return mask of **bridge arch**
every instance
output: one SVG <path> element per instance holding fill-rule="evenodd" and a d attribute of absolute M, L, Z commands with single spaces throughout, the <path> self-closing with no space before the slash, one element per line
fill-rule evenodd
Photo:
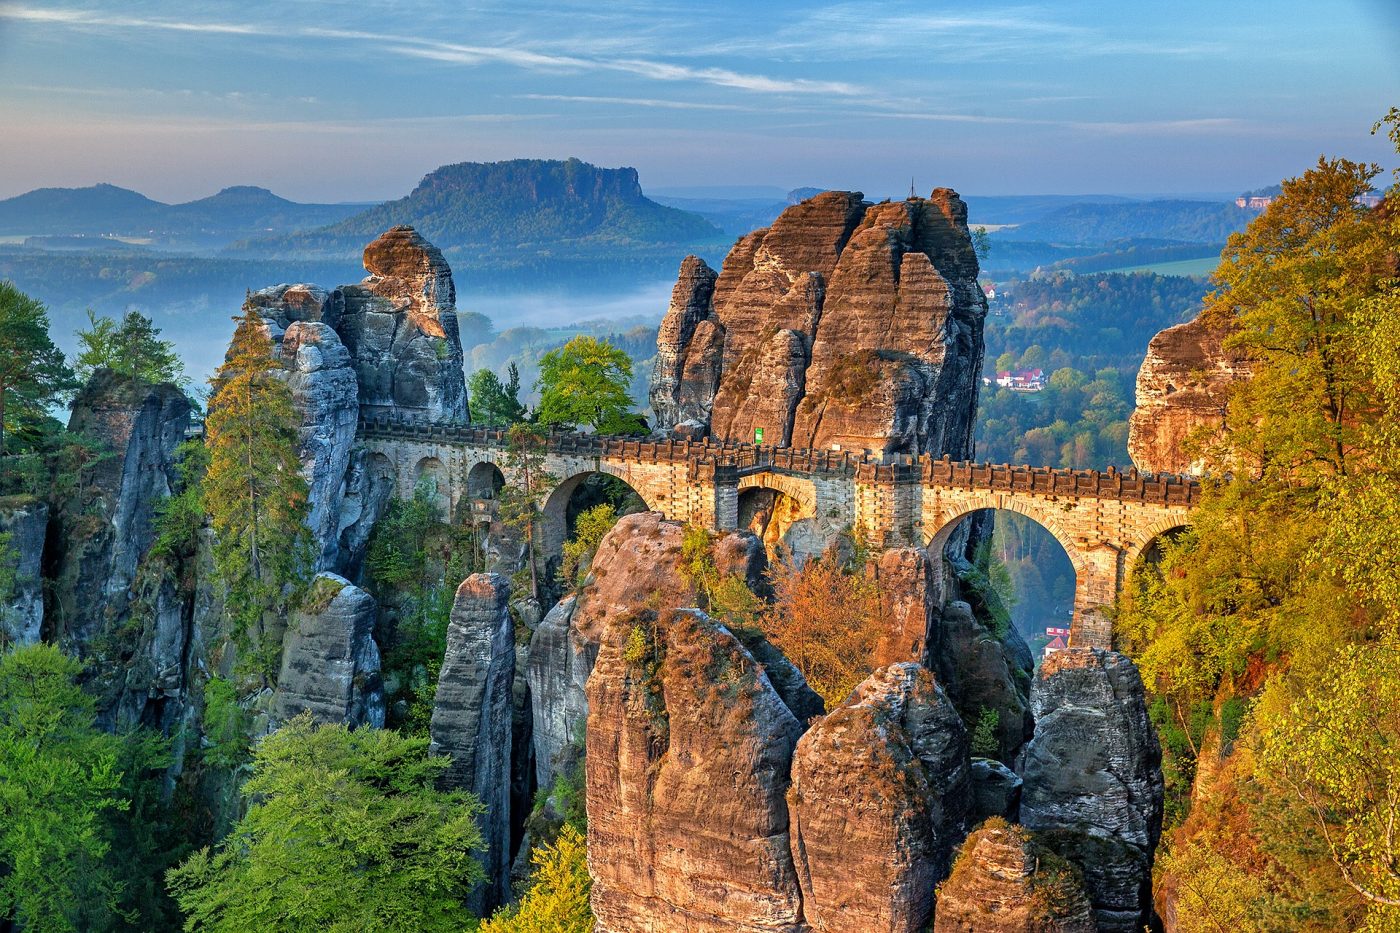
<path fill-rule="evenodd" d="M 469 468 L 466 475 L 466 484 L 465 495 L 471 500 L 495 500 L 505 484 L 505 477 L 498 465 L 490 460 L 481 460 Z"/>
<path fill-rule="evenodd" d="M 1154 547 L 1167 536 L 1185 530 L 1190 525 L 1178 517 L 1170 516 L 1161 519 L 1148 526 L 1144 535 L 1138 540 L 1131 543 L 1124 551 L 1125 580 L 1139 565 L 1142 559 L 1151 552 Z"/>
<path fill-rule="evenodd" d="M 828 541 L 820 525 L 815 484 L 809 479 L 768 472 L 741 477 L 738 482 L 738 527 L 752 531 L 762 539 L 771 559 L 784 555 L 799 563 L 824 551 Z"/>
<path fill-rule="evenodd" d="M 449 520 L 452 503 L 450 477 L 447 466 L 436 455 L 429 455 L 418 460 L 414 467 L 413 476 L 413 489 L 417 489 L 420 483 L 428 482 L 432 484 L 433 500 L 443 520 Z"/>
<path fill-rule="evenodd" d="M 597 502 L 587 502 L 590 498 L 603 501 L 596 490 L 590 491 L 589 486 L 611 485 L 610 491 L 632 499 L 630 503 L 625 501 L 618 510 L 620 515 L 641 511 L 656 511 L 658 507 L 646 499 L 642 492 L 630 483 L 624 472 L 608 468 L 610 464 L 600 463 L 598 469 L 582 470 L 566 478 L 549 493 L 541 507 L 541 528 L 543 552 L 547 560 L 554 560 L 560 555 L 579 511 Z"/>
<path fill-rule="evenodd" d="M 990 494 L 983 496 L 963 496 L 957 504 L 939 510 L 930 520 L 926 516 L 925 529 L 928 534 L 928 550 L 931 555 L 941 555 L 953 534 L 966 518 L 984 510 L 1013 512 L 1027 517 L 1045 529 L 1061 545 L 1078 575 L 1086 568 L 1086 559 L 1076 540 L 1052 512 L 1034 507 L 1029 500 Z"/>

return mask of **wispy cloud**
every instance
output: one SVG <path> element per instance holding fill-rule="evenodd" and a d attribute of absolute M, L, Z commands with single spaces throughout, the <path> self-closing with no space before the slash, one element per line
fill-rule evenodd
<path fill-rule="evenodd" d="M 312 27 L 272 28 L 258 25 L 220 22 L 200 22 L 113 15 L 77 10 L 50 10 L 0 3 L 0 18 L 81 28 L 160 30 L 218 35 L 320 39 L 374 44 L 377 51 L 441 62 L 471 66 L 495 62 L 535 72 L 602 71 L 623 73 L 659 82 L 686 82 L 772 94 L 800 94 L 854 96 L 865 94 L 867 90 L 850 82 L 776 77 L 712 67 L 700 68 L 643 58 L 616 58 L 539 52 L 524 46 L 462 44 L 420 37 Z"/>
<path fill-rule="evenodd" d="M 669 109 L 734 111 L 755 112 L 765 109 L 732 104 L 709 103 L 663 99 L 600 96 L 541 94 L 515 94 L 516 99 L 573 103 L 591 103 Z"/>

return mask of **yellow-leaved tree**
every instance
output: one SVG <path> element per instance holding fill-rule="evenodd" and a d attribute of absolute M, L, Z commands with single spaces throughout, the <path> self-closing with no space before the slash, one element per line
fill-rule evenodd
<path fill-rule="evenodd" d="M 250 673 L 269 674 L 277 646 L 267 638 L 269 622 L 284 611 L 303 585 L 309 562 L 309 533 L 304 523 L 308 508 L 308 487 L 301 474 L 297 455 L 298 421 L 290 391 L 265 324 L 253 304 L 245 302 L 224 364 L 213 377 L 206 424 L 208 467 L 203 482 L 204 506 L 214 528 L 214 565 L 223 588 L 232 637 L 244 652 L 242 660 Z"/>

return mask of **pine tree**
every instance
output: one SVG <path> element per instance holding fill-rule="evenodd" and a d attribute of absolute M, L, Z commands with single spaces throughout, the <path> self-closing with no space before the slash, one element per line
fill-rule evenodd
<path fill-rule="evenodd" d="M 304 523 L 308 509 L 308 489 L 297 458 L 297 418 L 290 389 L 282 376 L 271 340 L 255 307 L 246 302 L 225 361 L 214 376 L 205 433 L 209 462 L 203 482 L 204 506 L 215 532 L 215 569 L 225 588 L 226 604 L 236 642 L 253 647 L 252 662 L 266 667 L 264 638 L 268 616 L 283 610 L 306 576 L 309 534 Z"/>
<path fill-rule="evenodd" d="M 128 311 L 119 324 L 110 317 L 96 317 L 90 309 L 88 315 L 90 327 L 77 333 L 82 349 L 74 363 L 79 378 L 86 379 L 98 368 L 108 368 L 115 372 L 151 383 L 172 383 L 182 386 L 186 381 L 182 364 L 171 341 L 160 339 L 161 328 L 155 327 L 151 319 L 135 311 Z"/>
<path fill-rule="evenodd" d="M 77 385 L 62 353 L 50 339 L 47 313 L 43 304 L 25 294 L 8 281 L 0 281 L 0 457 L 5 453 L 7 429 L 12 434 L 26 426 L 31 426 L 43 418 L 47 407 L 56 403 Z"/>
<path fill-rule="evenodd" d="M 469 379 L 468 388 L 472 422 L 490 426 L 505 426 L 524 420 L 525 409 L 518 396 L 520 387 L 519 373 L 515 363 L 510 363 L 508 381 L 504 382 L 490 369 L 480 369 Z"/>
<path fill-rule="evenodd" d="M 527 560 L 531 596 L 539 598 L 539 522 L 541 515 L 540 498 L 556 479 L 543 469 L 546 451 L 546 437 L 540 426 L 518 423 L 510 428 L 506 458 L 506 467 L 510 481 L 499 493 L 501 520 L 524 536 L 527 547 Z"/>

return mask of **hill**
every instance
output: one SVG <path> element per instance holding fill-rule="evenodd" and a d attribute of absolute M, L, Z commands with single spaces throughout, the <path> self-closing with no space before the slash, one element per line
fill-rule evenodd
<path fill-rule="evenodd" d="M 300 204 L 280 197 L 263 188 L 248 186 L 229 187 L 210 197 L 175 205 L 158 202 L 137 192 L 105 183 L 83 188 L 42 188 L 0 202 L 0 236 L 120 236 L 144 238 L 163 246 L 198 247 L 221 246 L 233 240 L 271 231 L 285 231 L 330 223 L 362 209 L 361 205 Z"/>
<path fill-rule="evenodd" d="M 635 168 L 601 168 L 578 160 L 520 160 L 491 163 L 460 163 L 443 166 L 427 175 L 408 196 L 376 206 L 319 229 L 294 234 L 254 239 L 237 245 L 233 252 L 330 258 L 357 254 L 369 240 L 396 224 L 411 224 L 450 257 L 464 258 L 466 267 L 529 263 L 531 256 L 600 259 L 623 254 L 660 253 L 676 264 L 687 249 L 727 246 L 723 231 L 698 215 L 659 204 L 643 196 Z"/>
<path fill-rule="evenodd" d="M 1085 203 L 1071 204 L 1013 228 L 993 233 L 994 240 L 1019 241 L 1037 241 L 1060 244 L 1098 245 L 1118 240 L 1149 238 L 1182 242 L 1219 244 L 1245 226 L 1253 214 L 1230 203 L 1183 200 L 1157 200 L 1125 203 Z"/>

